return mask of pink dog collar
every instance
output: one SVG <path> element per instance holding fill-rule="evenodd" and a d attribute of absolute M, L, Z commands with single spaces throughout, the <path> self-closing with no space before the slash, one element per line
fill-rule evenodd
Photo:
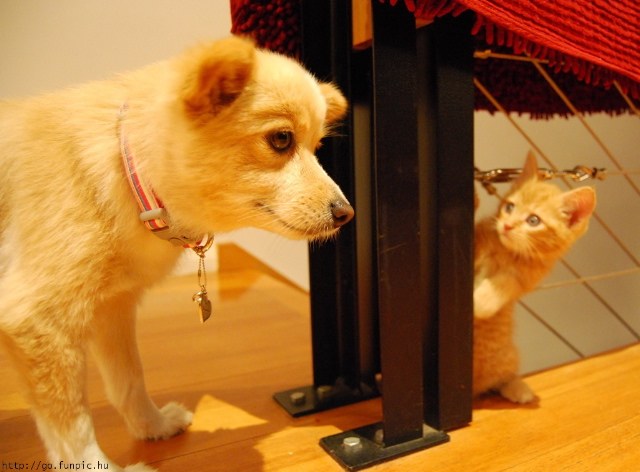
<path fill-rule="evenodd" d="M 161 201 L 144 181 L 137 172 L 133 155 L 123 125 L 124 117 L 129 107 L 125 102 L 120 109 L 119 118 L 119 126 L 120 148 L 127 178 L 141 212 L 139 218 L 153 234 L 176 245 L 180 245 L 186 248 L 198 248 L 204 237 L 195 238 L 176 233 L 171 229 L 169 216 Z M 212 235 L 207 235 L 209 240 L 213 240 Z"/>

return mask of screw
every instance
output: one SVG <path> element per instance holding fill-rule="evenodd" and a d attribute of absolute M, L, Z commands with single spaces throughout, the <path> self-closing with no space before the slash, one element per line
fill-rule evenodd
<path fill-rule="evenodd" d="M 304 404 L 306 400 L 306 396 L 304 392 L 298 391 L 290 394 L 290 400 L 293 405 L 299 406 Z"/>
<path fill-rule="evenodd" d="M 346 450 L 350 451 L 354 451 L 359 450 L 362 446 L 361 439 L 358 437 L 354 436 L 350 436 L 343 439 L 343 445 Z"/>
<path fill-rule="evenodd" d="M 374 442 L 377 444 L 382 445 L 384 440 L 384 433 L 383 429 L 377 429 L 374 434 Z"/>
<path fill-rule="evenodd" d="M 322 385 L 318 387 L 317 386 L 316 393 L 319 401 L 323 401 L 329 398 L 331 395 L 333 391 L 333 387 L 330 385 Z"/>

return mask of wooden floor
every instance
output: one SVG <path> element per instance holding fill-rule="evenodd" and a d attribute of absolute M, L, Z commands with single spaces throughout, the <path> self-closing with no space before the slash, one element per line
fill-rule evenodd
<path fill-rule="evenodd" d="M 342 470 L 318 445 L 319 438 L 381 420 L 380 400 L 373 400 L 298 419 L 291 419 L 270 397 L 275 392 L 311 383 L 311 364 L 308 296 L 265 272 L 259 265 L 240 264 L 232 257 L 238 251 L 226 249 L 221 254 L 221 273 L 209 276 L 209 290 L 213 298 L 214 316 L 204 326 L 199 323 L 191 297 L 197 286 L 194 276 L 173 277 L 151 291 L 142 306 L 139 321 L 139 337 L 148 386 L 158 405 L 176 399 L 195 411 L 194 423 L 187 433 L 164 442 L 141 442 L 130 439 L 121 419 L 107 403 L 94 368 L 89 375 L 90 393 L 99 443 L 108 455 L 121 464 L 145 461 L 164 471 L 338 471 Z M 451 432 L 451 442 L 374 467 L 371 471 L 623 471 L 640 470 L 640 346 L 636 346 L 529 377 L 529 382 L 541 399 L 534 407 L 517 407 L 495 398 L 476 401 L 472 426 Z M 25 405 L 17 393 L 17 381 L 2 354 L 0 366 L 0 457 L 3 465 L 47 460 Z"/>

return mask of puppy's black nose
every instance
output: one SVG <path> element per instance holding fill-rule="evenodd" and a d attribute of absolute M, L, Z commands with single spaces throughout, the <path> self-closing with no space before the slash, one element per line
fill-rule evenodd
<path fill-rule="evenodd" d="M 347 223 L 354 217 L 354 210 L 350 204 L 344 200 L 341 199 L 330 203 L 330 205 L 333 219 L 334 227 L 338 228 Z"/>

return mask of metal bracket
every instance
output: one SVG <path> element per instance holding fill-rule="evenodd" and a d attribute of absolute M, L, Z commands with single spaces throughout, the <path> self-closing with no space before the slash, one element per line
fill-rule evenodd
<path fill-rule="evenodd" d="M 363 383 L 359 388 L 350 388 L 339 378 L 335 385 L 306 386 L 288 390 L 274 394 L 273 397 L 291 416 L 298 417 L 370 399 L 379 396 L 378 391 Z"/>
<path fill-rule="evenodd" d="M 321 439 L 320 444 L 341 466 L 350 471 L 360 470 L 419 450 L 426 449 L 449 441 L 449 436 L 424 424 L 422 437 L 395 445 L 384 446 L 383 423 L 377 423 Z"/>

